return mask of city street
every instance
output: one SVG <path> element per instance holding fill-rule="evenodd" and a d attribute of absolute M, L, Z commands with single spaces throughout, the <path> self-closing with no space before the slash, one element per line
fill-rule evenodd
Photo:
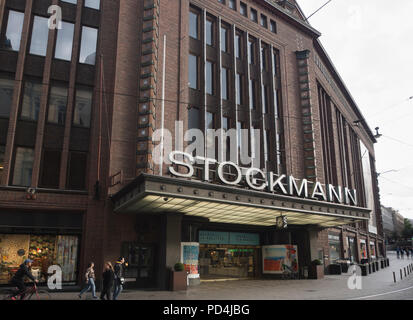
<path fill-rule="evenodd" d="M 366 277 L 362 277 L 362 290 L 352 290 L 348 288 L 347 283 L 351 274 L 325 276 L 325 280 L 240 280 L 216 282 L 204 282 L 199 286 L 190 288 L 185 292 L 153 291 L 139 291 L 125 290 L 120 296 L 120 300 L 329 300 L 333 299 L 346 300 L 356 299 L 361 300 L 413 300 L 413 273 L 404 278 L 404 268 L 413 263 L 413 259 L 407 257 L 398 260 L 394 251 L 388 254 L 390 261 L 390 267 L 383 269 Z M 53 293 L 53 299 L 66 300 L 79 299 L 76 292 L 70 293 Z M 87 293 L 83 299 L 91 299 L 91 294 Z M 400 281 L 400 269 L 403 269 L 403 279 Z M 397 283 L 394 284 L 393 271 L 396 275 Z"/>

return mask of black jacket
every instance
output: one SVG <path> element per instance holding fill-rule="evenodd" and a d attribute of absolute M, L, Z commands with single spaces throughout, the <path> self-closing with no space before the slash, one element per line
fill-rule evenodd
<path fill-rule="evenodd" d="M 26 277 L 27 277 L 33 281 L 35 280 L 34 276 L 32 274 L 27 266 L 28 265 L 22 264 L 18 270 L 13 277 L 12 280 L 20 282 L 23 282 L 25 278 Z"/>
<path fill-rule="evenodd" d="M 110 268 L 103 273 L 103 285 L 105 288 L 109 288 L 113 286 L 114 278 L 114 273 Z"/>

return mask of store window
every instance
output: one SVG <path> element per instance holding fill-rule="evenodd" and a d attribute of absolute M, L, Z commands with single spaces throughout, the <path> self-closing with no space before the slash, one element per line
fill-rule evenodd
<path fill-rule="evenodd" d="M 30 186 L 31 184 L 33 166 L 34 156 L 34 149 L 18 147 L 16 149 L 14 167 L 13 181 L 13 185 L 18 186 Z"/>
<path fill-rule="evenodd" d="M 9 118 L 12 103 L 14 87 L 14 81 L 11 79 L 0 78 L 0 102 L 1 100 L 0 107 L 0 117 Z"/>
<path fill-rule="evenodd" d="M 62 29 L 58 29 L 57 36 L 55 51 L 55 58 L 58 59 L 69 61 L 71 61 L 73 45 L 74 29 L 74 24 L 66 22 L 62 22 Z"/>
<path fill-rule="evenodd" d="M 77 88 L 76 93 L 76 97 L 74 110 L 73 123 L 76 127 L 77 126 L 88 128 L 90 127 L 91 117 L 92 104 L 93 94 L 93 90 L 89 89 Z"/>
<path fill-rule="evenodd" d="M 39 82 L 25 81 L 24 86 L 24 91 L 20 117 L 22 120 L 37 121 L 39 113 L 40 107 L 41 98 L 42 84 Z"/>
<path fill-rule="evenodd" d="M 336 261 L 341 259 L 341 244 L 340 235 L 330 234 L 328 235 L 329 247 L 329 251 L 330 263 L 334 263 Z"/>
<path fill-rule="evenodd" d="M 8 16 L 6 32 L 4 38 L 2 38 L 1 44 L 1 48 L 13 51 L 19 51 L 20 47 L 21 38 L 24 19 L 24 13 L 10 10 Z"/>
<path fill-rule="evenodd" d="M 97 40 L 98 36 L 98 29 L 83 26 L 82 29 L 81 43 L 80 50 L 79 62 L 84 64 L 95 65 L 96 59 Z"/>
<path fill-rule="evenodd" d="M 48 19 L 40 16 L 35 16 L 34 18 L 31 38 L 30 53 L 31 54 L 42 56 L 46 56 L 48 40 L 48 30 L 49 32 L 48 23 Z"/>
<path fill-rule="evenodd" d="M 68 90 L 67 88 L 58 86 L 52 86 L 50 90 L 48 110 L 48 122 L 61 125 L 65 125 L 66 113 Z"/>
<path fill-rule="evenodd" d="M 37 280 L 42 283 L 47 282 L 48 272 L 49 265 L 59 265 L 62 269 L 62 282 L 73 282 L 77 280 L 77 271 L 79 247 L 79 239 L 77 236 L 57 235 L 39 235 L 17 234 L 0 234 L 0 284 L 8 284 L 13 276 L 25 259 L 29 258 L 33 260 L 31 272 Z"/>
<path fill-rule="evenodd" d="M 367 248 L 366 241 L 364 240 L 360 240 L 360 247 L 361 259 L 366 259 L 368 258 L 367 253 Z"/>
<path fill-rule="evenodd" d="M 376 247 L 375 242 L 370 242 L 370 258 L 376 259 L 374 258 L 376 258 Z"/>
<path fill-rule="evenodd" d="M 100 0 L 85 0 L 85 7 L 94 9 L 99 10 L 100 8 Z"/>

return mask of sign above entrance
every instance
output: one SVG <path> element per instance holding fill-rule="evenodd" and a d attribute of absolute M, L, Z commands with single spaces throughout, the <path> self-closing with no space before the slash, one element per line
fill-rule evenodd
<path fill-rule="evenodd" d="M 212 231 L 199 231 L 199 244 L 213 244 L 236 245 L 251 245 L 258 246 L 260 243 L 259 234 L 251 233 L 222 232 Z"/>
<path fill-rule="evenodd" d="M 305 179 L 300 180 L 296 179 L 292 176 L 288 176 L 284 174 L 278 175 L 272 172 L 264 172 L 260 169 L 251 167 L 247 168 L 243 168 L 234 163 L 229 161 L 221 163 L 214 159 L 199 157 L 193 157 L 191 154 L 180 151 L 174 151 L 169 154 L 169 159 L 172 164 L 169 168 L 169 172 L 175 176 L 185 178 L 192 178 L 195 172 L 194 168 L 194 164 L 199 163 L 204 163 L 204 173 L 203 180 L 209 182 L 210 168 L 212 164 L 217 166 L 217 175 L 220 181 L 227 185 L 238 186 L 243 179 L 250 189 L 261 191 L 265 191 L 273 193 L 279 193 L 290 196 L 296 196 L 306 198 L 356 206 L 358 205 L 357 198 L 357 192 L 346 187 L 334 186 L 330 184 L 324 185 L 319 182 L 312 182 Z M 235 177 L 229 180 L 224 173 L 224 169 L 231 167 Z M 186 173 L 176 169 L 174 166 L 183 167 L 186 169 Z"/>

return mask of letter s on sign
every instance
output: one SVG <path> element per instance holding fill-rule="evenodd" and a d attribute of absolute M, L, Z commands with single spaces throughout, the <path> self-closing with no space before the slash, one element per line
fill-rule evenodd
<path fill-rule="evenodd" d="M 194 173 L 194 169 L 192 165 L 194 163 L 194 159 L 190 154 L 180 151 L 174 151 L 169 154 L 169 159 L 173 165 L 183 166 L 187 168 L 189 172 L 185 173 L 187 174 L 176 171 L 171 165 L 169 168 L 169 172 L 174 175 L 180 177 L 188 178 L 192 177 Z M 175 155 L 180 155 L 189 159 L 189 163 L 175 159 Z"/>

